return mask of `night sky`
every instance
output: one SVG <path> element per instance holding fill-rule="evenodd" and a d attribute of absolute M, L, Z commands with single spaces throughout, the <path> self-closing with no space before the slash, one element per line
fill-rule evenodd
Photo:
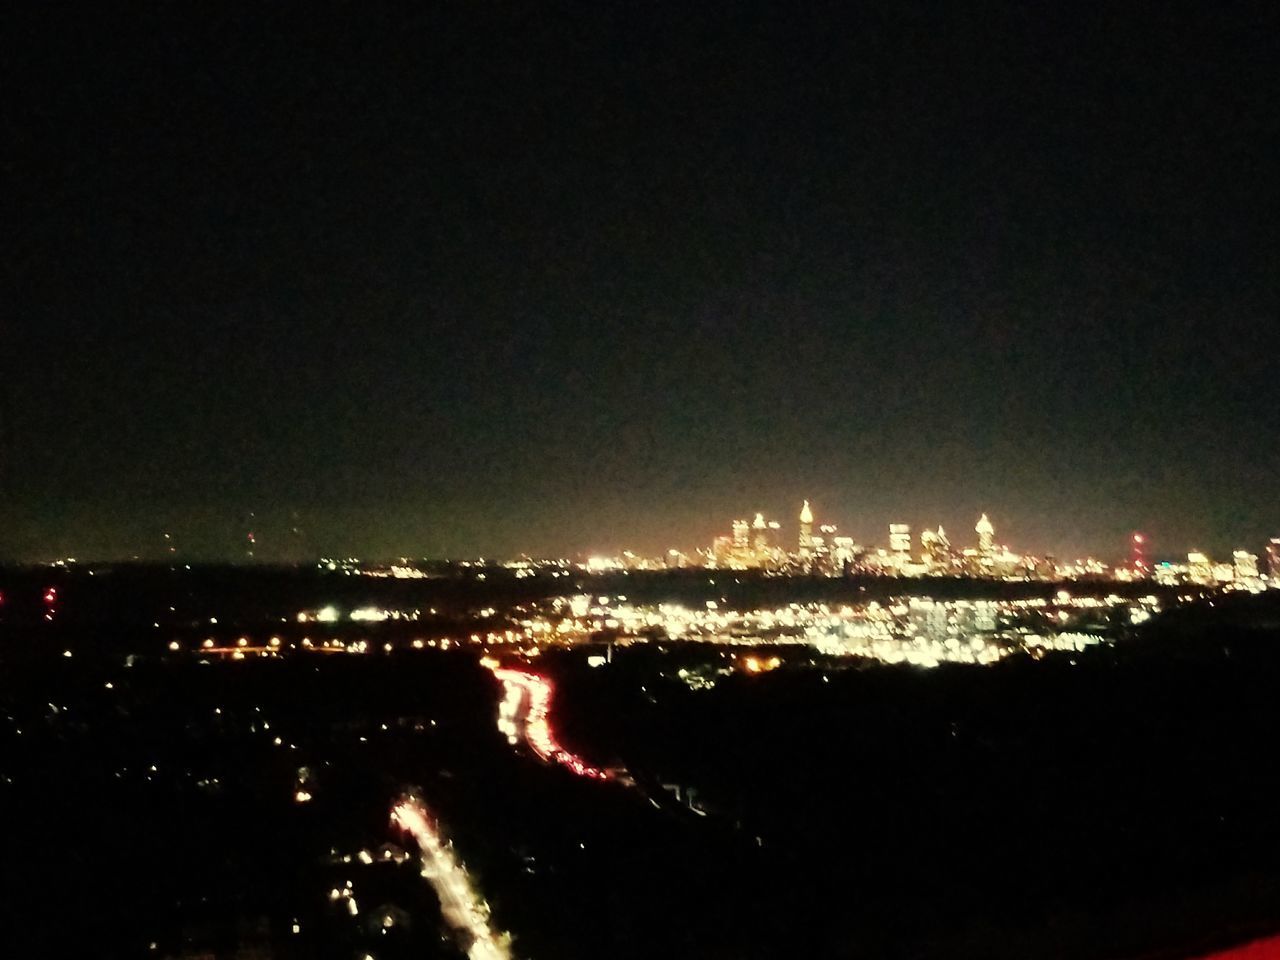
<path fill-rule="evenodd" d="M 160 557 L 167 531 L 186 558 L 240 558 L 252 527 L 260 558 L 501 555 L 694 548 L 757 508 L 793 527 L 801 498 L 862 542 L 883 543 L 888 522 L 941 523 L 964 545 L 981 510 L 1015 549 L 1117 556 L 1129 529 L 1148 531 L 1159 555 L 1250 546 L 1280 534 L 1280 368 L 1273 342 L 1280 319 L 1280 88 L 1275 45 L 1280 16 L 1225 5 L 1109 4 L 676 4 L 420 4 L 393 15 L 367 4 L 155 4 L 117 10 L 30 4 L 3 17 L 5 222 L 0 557 Z"/>

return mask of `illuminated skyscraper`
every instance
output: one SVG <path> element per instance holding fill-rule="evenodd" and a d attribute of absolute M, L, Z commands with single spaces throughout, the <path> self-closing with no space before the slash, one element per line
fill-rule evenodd
<path fill-rule="evenodd" d="M 1146 540 L 1143 534 L 1139 532 L 1134 532 L 1131 539 L 1131 566 L 1136 576 L 1148 576 L 1150 569 L 1146 556 Z"/>
<path fill-rule="evenodd" d="M 709 557 L 711 564 L 720 569 L 727 569 L 731 568 L 733 556 L 733 543 L 731 537 L 722 535 L 714 538 Z"/>
<path fill-rule="evenodd" d="M 855 545 L 851 537 L 841 536 L 833 536 L 832 541 L 832 552 L 833 570 L 837 573 L 846 573 L 855 558 Z"/>
<path fill-rule="evenodd" d="M 994 527 L 987 515 L 983 513 L 975 527 L 975 531 L 978 535 L 978 546 L 979 554 L 986 559 L 993 556 L 995 550 L 994 533 Z"/>
<path fill-rule="evenodd" d="M 1268 564 L 1268 572 L 1273 581 L 1280 582 L 1280 538 L 1272 538 L 1269 542 L 1266 549 Z"/>
<path fill-rule="evenodd" d="M 810 559 L 812 552 L 812 534 L 813 516 L 809 502 L 805 499 L 799 517 L 798 553 L 801 559 L 806 562 Z"/>
<path fill-rule="evenodd" d="M 904 563 L 910 561 L 911 549 L 911 540 L 910 525 L 901 523 L 890 523 L 889 528 L 889 548 L 899 563 Z"/>
<path fill-rule="evenodd" d="M 837 526 L 830 524 L 824 524 L 819 526 L 819 535 L 814 536 L 812 540 L 813 558 L 813 571 L 827 575 L 839 572 L 834 560 L 834 539 L 837 532 Z"/>
<path fill-rule="evenodd" d="M 936 531 L 926 529 L 921 533 L 920 540 L 922 555 L 922 560 L 928 573 L 948 573 L 952 566 L 951 546 L 943 528 L 940 524 Z"/>
<path fill-rule="evenodd" d="M 733 544 L 734 551 L 741 557 L 747 554 L 749 547 L 749 524 L 745 519 L 733 520 L 732 526 Z"/>
<path fill-rule="evenodd" d="M 756 555 L 757 562 L 762 563 L 767 559 L 769 553 L 768 532 L 768 527 L 762 513 L 757 513 L 752 524 L 753 532 L 753 548 Z"/>

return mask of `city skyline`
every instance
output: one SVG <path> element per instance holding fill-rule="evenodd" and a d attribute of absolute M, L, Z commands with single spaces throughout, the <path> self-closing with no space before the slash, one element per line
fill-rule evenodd
<path fill-rule="evenodd" d="M 1276 742 L 1280 737 L 1280 395 L 1280 153 L 1280 7 L 1025 3 L 605 3 L 581 4 L 8 4 L 4 10 L 4 314 L 0 321 L 0 803 L 17 829 L 0 861 L 0 957 L 304 960 L 665 960 L 912 957 L 916 960 L 1219 958 L 1249 936 L 1280 958 Z"/>
<path fill-rule="evenodd" d="M 420 550 L 366 551 L 336 549 L 319 543 L 312 531 L 297 525 L 285 528 L 268 516 L 248 515 L 239 525 L 223 520 L 221 549 L 192 548 L 181 533 L 181 522 L 155 533 L 151 541 L 135 552 L 94 552 L 73 549 L 60 552 L 8 558 L 8 562 L 39 563 L 73 560 L 77 562 L 176 561 L 226 563 L 255 562 L 308 563 L 328 556 L 383 562 L 404 558 L 415 560 L 471 560 L 483 558 L 502 562 L 521 558 L 552 559 L 620 558 L 627 554 L 660 559 L 670 553 L 699 558 L 699 564 L 714 552 L 715 541 L 731 539 L 733 529 L 741 523 L 751 539 L 764 535 L 770 542 L 800 556 L 805 553 L 804 542 L 838 537 L 862 549 L 892 553 L 903 549 L 894 542 L 897 536 L 911 557 L 920 558 L 926 552 L 926 543 L 944 529 L 951 548 L 958 553 L 969 547 L 983 549 L 983 534 L 976 528 L 985 523 L 991 531 L 991 546 L 1031 557 L 1067 562 L 1091 559 L 1118 566 L 1133 558 L 1135 534 L 1141 537 L 1140 553 L 1148 564 L 1163 562 L 1184 563 L 1190 553 L 1204 553 L 1216 560 L 1229 560 L 1234 553 L 1244 548 L 1265 563 L 1276 550 L 1276 536 L 1263 536 L 1256 541 L 1221 534 L 1186 544 L 1176 544 L 1148 530 L 1125 530 L 1117 542 L 1076 551 L 1054 552 L 1006 535 L 1008 527 L 994 531 L 996 517 L 982 510 L 967 527 L 963 523 L 907 522 L 898 514 L 879 524 L 878 531 L 866 520 L 847 527 L 840 517 L 820 512 L 822 506 L 804 499 L 793 517 L 757 510 L 731 519 L 699 518 L 692 526 L 706 534 L 681 531 L 668 540 L 640 537 L 627 541 L 599 536 L 592 546 L 556 550 L 516 549 L 505 551 Z M 295 524 L 302 522 L 296 512 L 288 519 Z"/>

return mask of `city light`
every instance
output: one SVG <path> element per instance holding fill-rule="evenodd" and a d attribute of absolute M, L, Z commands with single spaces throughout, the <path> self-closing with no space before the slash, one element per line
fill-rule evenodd
<path fill-rule="evenodd" d="M 549 679 L 529 672 L 495 667 L 491 671 L 503 683 L 504 695 L 499 707 L 498 727 L 511 744 L 517 742 L 521 735 L 537 756 L 544 761 L 561 764 L 579 776 L 602 780 L 609 779 L 610 773 L 588 763 L 559 744 L 552 729 L 549 715 L 554 687 Z"/>
<path fill-rule="evenodd" d="M 466 870 L 456 857 L 451 845 L 446 842 L 421 803 L 412 797 L 401 800 L 394 806 L 391 816 L 392 823 L 409 833 L 417 843 L 421 856 L 422 876 L 430 882 L 439 900 L 444 920 L 456 933 L 470 960 L 510 960 L 509 935 L 494 930 L 491 924 L 488 906 L 475 889 Z"/>
<path fill-rule="evenodd" d="M 1150 537 L 1138 531 L 1128 537 L 1124 559 L 1114 565 L 1092 556 L 1063 559 L 1020 552 L 998 542 L 995 523 L 986 512 L 974 524 L 975 546 L 955 546 L 942 527 L 921 530 L 916 550 L 910 524 L 896 522 L 888 524 L 887 546 L 864 545 L 841 533 L 837 524 L 824 522 L 815 527 L 815 510 L 808 499 L 801 504 L 793 538 L 788 545 L 780 523 L 757 511 L 752 519 L 733 519 L 728 534 L 715 537 L 709 546 L 690 555 L 672 548 L 663 556 L 641 556 L 625 549 L 616 557 L 596 555 L 576 566 L 586 574 L 681 569 L 697 565 L 709 570 L 757 571 L 767 576 L 830 576 L 936 577 L 1028 581 L 1091 579 L 1128 582 L 1159 576 L 1163 583 L 1175 582 L 1256 591 L 1268 585 L 1280 585 L 1280 537 L 1267 545 L 1269 579 L 1262 577 L 1255 554 L 1237 549 L 1231 562 L 1210 563 L 1207 569 L 1193 569 L 1191 564 L 1164 563 L 1154 568 L 1149 556 Z M 557 577 L 570 560 L 519 561 L 521 575 L 547 570 Z"/>

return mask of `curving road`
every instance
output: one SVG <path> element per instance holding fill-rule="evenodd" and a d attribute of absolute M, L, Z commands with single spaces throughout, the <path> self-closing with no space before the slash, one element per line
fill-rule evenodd
<path fill-rule="evenodd" d="M 493 674 L 503 683 L 503 697 L 499 705 L 498 727 L 513 745 L 522 739 L 543 761 L 561 764 L 579 776 L 600 780 L 617 779 L 617 773 L 594 766 L 560 745 L 555 736 L 550 720 L 550 712 L 554 688 L 550 679 L 525 671 L 492 667 Z"/>

